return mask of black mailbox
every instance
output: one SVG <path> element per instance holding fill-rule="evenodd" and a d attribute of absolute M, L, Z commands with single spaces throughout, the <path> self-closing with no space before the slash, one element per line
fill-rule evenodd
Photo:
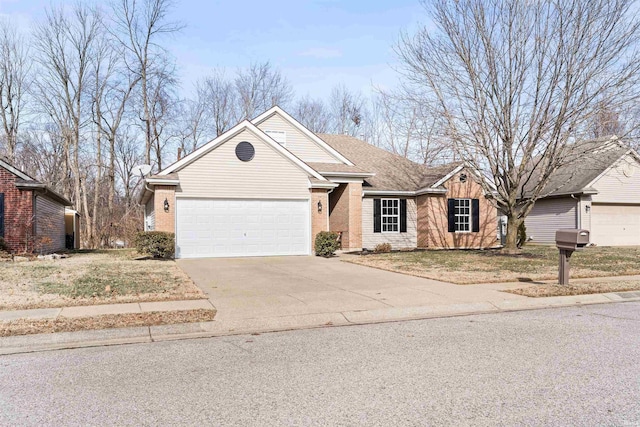
<path fill-rule="evenodd" d="M 585 246 L 589 244 L 589 231 L 582 229 L 561 229 L 556 231 L 556 245 L 559 249 L 571 251 L 582 250 Z"/>

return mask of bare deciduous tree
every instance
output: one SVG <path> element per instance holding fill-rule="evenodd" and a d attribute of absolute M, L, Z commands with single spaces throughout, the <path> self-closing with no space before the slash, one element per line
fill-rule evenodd
<path fill-rule="evenodd" d="M 236 84 L 227 78 L 224 70 L 216 70 L 213 74 L 198 82 L 196 87 L 197 91 L 198 102 L 203 110 L 205 120 L 210 123 L 214 137 L 222 134 L 236 124 L 239 120 L 241 107 L 239 104 L 239 95 L 236 91 Z"/>
<path fill-rule="evenodd" d="M 252 119 L 258 114 L 275 105 L 285 107 L 291 100 L 293 96 L 293 92 L 290 84 L 284 76 L 267 61 L 263 63 L 252 63 L 247 70 L 239 70 L 235 82 L 236 89 L 239 96 L 240 105 L 241 109 L 240 114 L 240 119 Z"/>
<path fill-rule="evenodd" d="M 319 99 L 311 99 L 308 95 L 307 97 L 301 98 L 296 102 L 292 115 L 302 124 L 308 129 L 316 133 L 324 133 L 329 132 L 331 120 L 330 112 L 323 101 Z"/>
<path fill-rule="evenodd" d="M 37 81 L 39 98 L 43 108 L 58 129 L 64 143 L 65 169 L 71 172 L 71 181 L 65 178 L 64 194 L 70 195 L 83 218 L 85 227 L 92 223 L 87 200 L 86 184 L 87 170 L 81 162 L 82 134 L 90 121 L 89 104 L 86 94 L 89 89 L 91 69 L 95 56 L 96 41 L 101 27 L 101 16 L 97 10 L 78 3 L 69 14 L 61 7 L 48 10 L 45 19 L 36 29 L 35 49 L 40 67 L 39 77 Z"/>
<path fill-rule="evenodd" d="M 19 129 L 22 122 L 25 98 L 31 79 L 31 66 L 30 55 L 27 42 L 9 22 L 1 20 L 0 25 L 0 117 L 2 121 L 3 138 L 5 143 L 4 153 L 10 162 L 15 162 L 17 146 L 19 141 Z"/>
<path fill-rule="evenodd" d="M 342 134 L 346 134 L 357 137 L 361 136 L 361 132 L 368 113 L 365 100 L 360 93 L 350 91 L 345 85 L 341 84 L 333 88 L 329 102 L 329 106 L 332 117 L 332 123 L 331 130 L 336 133 Z"/>
<path fill-rule="evenodd" d="M 165 52 L 158 43 L 161 36 L 178 32 L 182 27 L 179 23 L 168 21 L 168 16 L 174 3 L 170 0 L 117 0 L 112 4 L 114 27 L 113 32 L 127 52 L 127 62 L 131 71 L 140 78 L 140 98 L 141 104 L 140 119 L 144 122 L 145 140 L 145 161 L 151 164 L 151 154 L 153 146 L 158 144 L 157 133 L 154 129 L 153 109 L 158 107 L 158 80 L 154 85 L 153 80 L 157 73 L 166 73 L 167 69 L 163 56 Z"/>
<path fill-rule="evenodd" d="M 507 2 L 499 0 L 433 0 L 424 4 L 432 19 L 433 27 L 420 29 L 415 35 L 403 35 L 397 47 L 408 85 L 413 87 L 421 103 L 431 105 L 446 121 L 446 136 L 453 142 L 459 157 L 481 172 L 479 181 L 496 205 L 508 217 L 507 252 L 516 250 L 517 230 L 537 199 L 549 191 L 549 177 L 571 157 L 572 143 L 585 137 L 587 124 L 600 110 L 620 111 L 638 99 L 638 79 L 640 72 L 638 41 L 640 22 L 635 15 L 634 2 L 630 0 L 515 0 Z"/>

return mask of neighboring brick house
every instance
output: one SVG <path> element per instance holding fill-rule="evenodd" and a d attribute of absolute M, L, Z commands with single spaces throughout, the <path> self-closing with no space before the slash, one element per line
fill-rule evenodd
<path fill-rule="evenodd" d="M 176 232 L 176 257 L 183 258 L 229 256 L 311 255 L 315 235 L 322 230 L 341 232 L 343 250 L 373 249 L 378 243 L 390 243 L 394 249 L 417 248 L 484 248 L 496 246 L 497 211 L 485 197 L 475 173 L 459 163 L 431 168 L 418 164 L 349 136 L 314 134 L 277 106 L 250 121 L 244 121 L 159 173 L 146 178 L 140 200 L 145 208 L 145 229 Z"/>
<path fill-rule="evenodd" d="M 0 235 L 8 249 L 12 252 L 31 252 L 48 253 L 64 249 L 66 245 L 65 218 L 65 207 L 72 205 L 67 199 L 8 163 L 0 159 Z"/>

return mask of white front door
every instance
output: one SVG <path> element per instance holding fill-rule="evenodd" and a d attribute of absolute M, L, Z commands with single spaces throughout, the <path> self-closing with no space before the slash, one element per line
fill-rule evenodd
<path fill-rule="evenodd" d="M 309 200 L 260 200 L 252 199 L 244 200 L 222 199 L 178 199 L 176 207 L 176 258 L 264 256 L 283 255 L 310 255 L 310 243 Z"/>

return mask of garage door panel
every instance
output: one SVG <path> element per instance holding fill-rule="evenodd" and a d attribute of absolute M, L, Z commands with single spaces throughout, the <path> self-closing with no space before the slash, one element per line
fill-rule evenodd
<path fill-rule="evenodd" d="M 176 225 L 176 256 L 180 258 L 236 256 L 303 255 L 309 254 L 310 249 L 309 236 L 309 200 L 236 200 L 214 199 L 178 199 Z"/>
<path fill-rule="evenodd" d="M 593 204 L 591 208 L 591 234 L 590 238 L 591 242 L 601 246 L 630 246 L 640 245 L 640 206 L 634 205 L 619 205 Z"/>

